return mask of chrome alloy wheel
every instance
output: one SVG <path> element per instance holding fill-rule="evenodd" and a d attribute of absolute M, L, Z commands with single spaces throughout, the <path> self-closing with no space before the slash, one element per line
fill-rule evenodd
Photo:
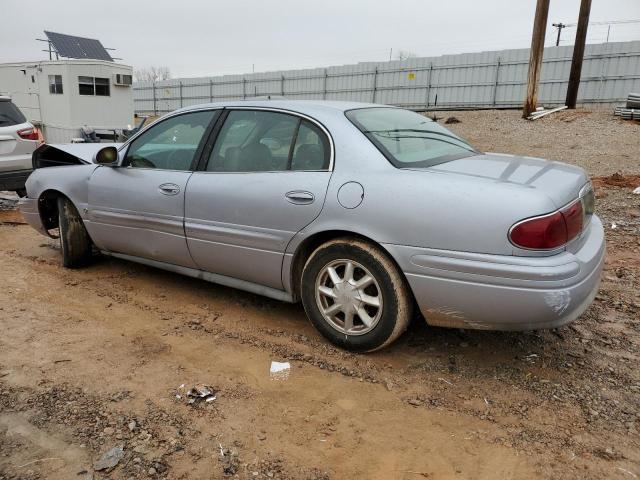
<path fill-rule="evenodd" d="M 325 320 L 335 329 L 342 333 L 350 335 L 359 335 L 366 334 L 374 328 L 380 319 L 383 311 L 383 301 L 382 292 L 374 276 L 362 265 L 352 260 L 344 259 L 337 259 L 324 266 L 317 275 L 315 288 L 317 305 Z"/>

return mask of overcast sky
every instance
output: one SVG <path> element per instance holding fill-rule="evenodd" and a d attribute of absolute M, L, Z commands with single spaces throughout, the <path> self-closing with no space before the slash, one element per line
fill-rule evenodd
<path fill-rule="evenodd" d="M 152 65 L 169 67 L 173 77 L 198 76 L 335 65 L 363 61 L 388 60 L 390 49 L 408 51 L 418 56 L 426 56 L 529 46 L 536 0 L 322 0 L 233 0 L 229 1 L 199 0 L 111 0 L 103 2 L 80 0 L 0 0 L 0 62 L 46 59 L 48 55 L 41 51 L 46 45 L 34 39 L 43 38 L 45 30 L 99 39 L 107 47 L 117 48 L 114 56 L 123 58 L 122 62 L 138 68 Z M 592 0 L 591 22 L 640 19 L 640 0 Z M 550 24 L 557 22 L 572 23 L 577 21 L 580 0 L 552 0 L 546 42 L 549 46 L 555 42 L 555 30 Z M 609 41 L 640 40 L 640 23 L 611 26 Z M 588 43 L 597 43 L 606 41 L 607 27 L 594 25 L 589 28 Z M 572 44 L 576 27 L 563 30 L 562 44 Z"/>

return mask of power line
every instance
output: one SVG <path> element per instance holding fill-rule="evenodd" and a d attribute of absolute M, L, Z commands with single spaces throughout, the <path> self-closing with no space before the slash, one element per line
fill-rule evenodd
<path fill-rule="evenodd" d="M 589 22 L 589 25 L 610 25 L 625 24 L 629 24 L 640 23 L 640 19 L 637 19 L 633 20 L 625 20 L 605 21 Z M 565 26 L 563 27 L 574 27 L 578 25 L 578 23 L 568 23 L 563 25 Z M 556 24 L 552 25 L 556 26 Z"/>

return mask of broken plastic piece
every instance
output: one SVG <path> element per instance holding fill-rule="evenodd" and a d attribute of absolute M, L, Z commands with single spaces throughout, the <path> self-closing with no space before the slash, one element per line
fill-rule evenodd
<path fill-rule="evenodd" d="M 192 405 L 204 401 L 208 403 L 213 401 L 217 398 L 216 394 L 217 392 L 210 386 L 200 383 L 190 388 L 186 393 L 186 397 L 189 399 L 187 403 Z M 175 396 L 177 400 L 181 400 L 185 396 L 178 393 Z M 183 383 L 179 388 L 178 392 L 183 391 L 185 386 Z"/>

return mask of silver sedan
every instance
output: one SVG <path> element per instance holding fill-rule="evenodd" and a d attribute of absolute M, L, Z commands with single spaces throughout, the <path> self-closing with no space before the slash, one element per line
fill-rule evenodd
<path fill-rule="evenodd" d="M 430 325 L 464 328 L 514 330 L 558 327 L 578 317 L 593 300 L 599 284 L 605 249 L 602 223 L 593 212 L 594 194 L 585 172 L 577 167 L 536 158 L 482 153 L 446 129 L 418 113 L 387 106 L 342 102 L 258 100 L 201 105 L 179 110 L 161 118 L 123 145 L 43 145 L 34 154 L 34 172 L 27 181 L 27 196 L 20 204 L 28 223 L 44 234 L 60 233 L 63 265 L 75 268 L 89 263 L 95 251 L 290 302 L 301 301 L 310 320 L 329 341 L 353 351 L 370 351 L 389 345 L 405 330 L 417 309 Z"/>

